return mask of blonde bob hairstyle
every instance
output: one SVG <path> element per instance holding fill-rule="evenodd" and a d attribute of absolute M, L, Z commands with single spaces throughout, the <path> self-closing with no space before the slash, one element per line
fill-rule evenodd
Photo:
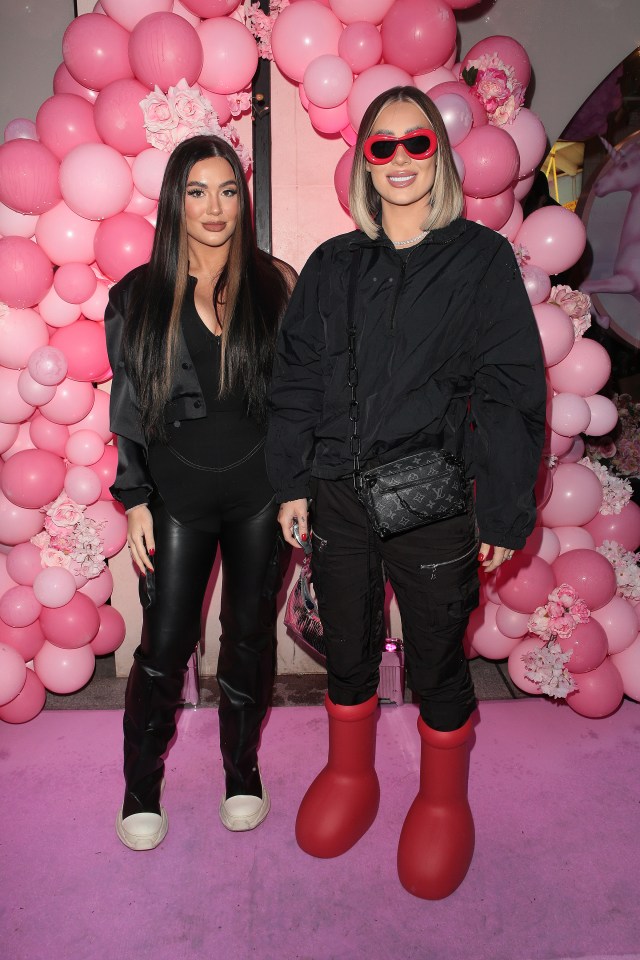
<path fill-rule="evenodd" d="M 359 228 L 372 239 L 378 238 L 380 228 L 377 222 L 381 207 L 381 200 L 372 183 L 363 149 L 364 142 L 372 132 L 379 114 L 388 106 L 402 102 L 413 102 L 427 118 L 429 129 L 433 129 L 438 139 L 438 147 L 436 153 L 436 172 L 427 219 L 422 226 L 423 231 L 446 226 L 463 213 L 463 191 L 453 158 L 451 148 L 445 126 L 437 107 L 422 91 L 412 86 L 399 86 L 390 89 L 377 96 L 366 110 L 359 128 L 349 187 L 349 204 L 351 216 Z"/>

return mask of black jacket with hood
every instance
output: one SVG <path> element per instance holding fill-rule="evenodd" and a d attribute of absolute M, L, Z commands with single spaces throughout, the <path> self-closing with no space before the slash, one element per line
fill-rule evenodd
<path fill-rule="evenodd" d="M 351 264 L 357 261 L 359 272 L 355 307 L 361 464 L 369 466 L 390 461 L 439 438 L 445 448 L 464 456 L 468 476 L 476 479 L 476 510 L 481 541 L 513 549 L 521 548 L 535 523 L 534 488 L 544 440 L 546 391 L 543 361 L 536 323 L 512 248 L 499 233 L 461 218 L 433 232 L 403 256 L 383 234 L 374 241 L 358 230 L 329 240 L 316 249 L 302 271 L 279 333 L 270 399 L 267 466 L 279 502 L 308 497 L 310 476 L 336 480 L 353 470 L 350 441 L 347 332 L 347 292 Z"/>

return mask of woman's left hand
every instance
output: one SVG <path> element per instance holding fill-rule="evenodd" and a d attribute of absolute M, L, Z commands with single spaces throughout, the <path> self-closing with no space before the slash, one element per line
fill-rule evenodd
<path fill-rule="evenodd" d="M 494 571 L 504 562 L 510 560 L 513 556 L 515 551 L 508 548 L 482 543 L 479 549 L 478 558 L 485 573 L 490 573 Z"/>

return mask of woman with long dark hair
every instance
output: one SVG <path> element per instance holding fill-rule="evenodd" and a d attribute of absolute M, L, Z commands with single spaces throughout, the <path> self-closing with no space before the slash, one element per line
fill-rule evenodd
<path fill-rule="evenodd" d="M 141 575 L 140 594 L 144 610 L 143 631 L 127 684 L 124 720 L 124 800 L 116 822 L 117 836 L 132 850 L 152 849 L 164 839 L 169 821 L 160 801 L 164 777 L 164 754 L 173 735 L 186 667 L 200 637 L 203 599 L 219 545 L 223 575 L 220 654 L 218 662 L 220 741 L 226 783 L 219 814 L 224 825 L 233 831 L 251 830 L 265 819 L 271 804 L 258 767 L 257 752 L 262 722 L 268 709 L 274 676 L 276 598 L 290 554 L 277 528 L 277 507 L 265 467 L 266 401 L 277 329 L 295 279 L 292 269 L 256 248 L 248 188 L 237 153 L 221 138 L 199 135 L 176 147 L 169 159 L 160 194 L 156 232 L 150 262 L 132 271 L 111 289 L 105 321 L 112 370 L 111 428 L 118 436 L 118 471 L 112 491 L 128 514 L 128 546 Z"/>
<path fill-rule="evenodd" d="M 304 267 L 279 333 L 272 386 L 267 464 L 280 506 L 279 517 L 285 539 L 294 546 L 293 530 L 306 539 L 312 520 L 312 571 L 327 652 L 329 736 L 329 760 L 301 801 L 295 832 L 301 849 L 317 857 L 338 857 L 362 837 L 377 815 L 379 788 L 374 766 L 377 691 L 384 634 L 384 581 L 391 581 L 401 612 L 408 681 L 420 701 L 421 788 L 403 824 L 398 851 L 399 880 L 414 895 L 432 900 L 449 895 L 464 878 L 472 858 L 474 829 L 467 798 L 467 770 L 475 697 L 462 642 L 469 615 L 478 602 L 478 563 L 490 574 L 522 547 L 535 522 L 534 486 L 544 437 L 545 379 L 536 324 L 510 243 L 497 233 L 462 218 L 463 194 L 444 125 L 434 102 L 414 87 L 397 87 L 378 96 L 365 113 L 358 135 L 350 185 L 350 211 L 359 229 L 321 244 Z M 426 475 L 435 462 L 457 471 L 456 495 Z M 371 509 L 377 486 L 390 490 L 378 513 Z"/>

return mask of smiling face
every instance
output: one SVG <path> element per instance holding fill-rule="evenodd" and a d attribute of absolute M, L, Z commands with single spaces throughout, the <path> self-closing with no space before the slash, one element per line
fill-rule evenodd
<path fill-rule="evenodd" d="M 431 157 L 421 160 L 411 157 L 406 151 L 403 145 L 399 145 L 392 159 L 386 164 L 372 164 L 367 161 L 366 168 L 371 177 L 372 185 L 381 198 L 383 217 L 387 206 L 409 208 L 413 211 L 419 210 L 426 214 L 435 177 L 437 152 Z M 430 123 L 418 106 L 410 101 L 402 101 L 391 104 L 383 109 L 374 122 L 370 134 L 385 134 L 399 138 L 415 130 L 432 127 Z"/>
<path fill-rule="evenodd" d="M 184 204 L 187 236 L 189 246 L 193 249 L 194 245 L 203 245 L 209 248 L 221 248 L 228 244 L 235 230 L 239 212 L 238 186 L 232 167 L 226 159 L 219 157 L 212 157 L 200 161 L 193 165 L 188 176 Z"/>

